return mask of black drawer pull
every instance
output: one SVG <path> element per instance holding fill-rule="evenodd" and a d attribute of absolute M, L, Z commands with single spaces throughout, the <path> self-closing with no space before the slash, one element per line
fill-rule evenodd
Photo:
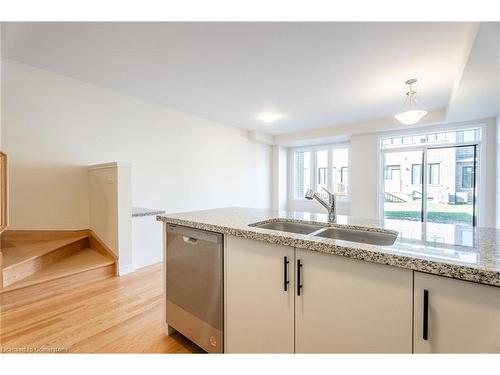
<path fill-rule="evenodd" d="M 297 296 L 300 296 L 301 294 L 301 289 L 303 286 L 301 283 L 301 269 L 303 265 L 302 264 L 300 260 L 297 260 Z"/>
<path fill-rule="evenodd" d="M 428 340 L 428 323 L 429 297 L 429 291 L 426 289 L 424 289 L 423 300 L 423 340 Z"/>
<path fill-rule="evenodd" d="M 288 279 L 288 264 L 290 263 L 288 260 L 287 256 L 285 256 L 284 259 L 284 291 L 287 291 L 288 289 L 289 280 Z"/>

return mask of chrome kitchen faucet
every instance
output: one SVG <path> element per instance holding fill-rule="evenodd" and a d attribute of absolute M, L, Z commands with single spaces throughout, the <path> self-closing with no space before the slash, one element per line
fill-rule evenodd
<path fill-rule="evenodd" d="M 315 199 L 323 206 L 327 209 L 328 213 L 328 223 L 336 223 L 336 196 L 327 189 L 323 187 L 322 189 L 328 194 L 328 203 L 318 194 L 311 189 L 308 189 L 305 195 L 305 198 L 310 200 Z"/>

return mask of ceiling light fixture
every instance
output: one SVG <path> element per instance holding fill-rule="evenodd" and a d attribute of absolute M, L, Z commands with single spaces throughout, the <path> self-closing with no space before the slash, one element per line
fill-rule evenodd
<path fill-rule="evenodd" d="M 281 114 L 272 112 L 263 112 L 258 116 L 260 120 L 266 123 L 272 123 L 281 118 L 282 116 Z"/>
<path fill-rule="evenodd" d="M 412 85 L 416 83 L 418 79 L 409 79 L 404 83 L 409 86 L 409 90 L 406 94 L 406 100 L 409 106 L 409 110 L 398 114 L 394 116 L 397 120 L 406 125 L 411 125 L 416 123 L 422 119 L 428 112 L 424 110 L 418 110 L 417 105 L 416 95 L 416 91 L 412 89 Z"/>

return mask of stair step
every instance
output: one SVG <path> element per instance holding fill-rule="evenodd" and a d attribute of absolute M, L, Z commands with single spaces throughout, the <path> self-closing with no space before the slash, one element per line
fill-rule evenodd
<path fill-rule="evenodd" d="M 11 244 L 16 244 L 42 242 L 44 241 L 61 239 L 70 238 L 87 235 L 89 230 L 56 231 L 44 230 L 8 230 L 3 232 L 1 236 L 1 242 L 3 247 L 7 247 Z"/>
<path fill-rule="evenodd" d="M 102 267 L 113 265 L 115 261 L 90 248 L 86 248 L 77 252 L 50 265 L 29 276 L 6 287 L 2 290 L 2 294 L 23 288 L 62 278 Z"/>
<path fill-rule="evenodd" d="M 83 235 L 74 237 L 33 243 L 21 244 L 14 246 L 2 248 L 3 256 L 3 261 L 4 271 L 9 269 L 10 267 L 24 263 L 35 259 L 56 250 L 79 241 L 86 239 L 87 235 Z"/>

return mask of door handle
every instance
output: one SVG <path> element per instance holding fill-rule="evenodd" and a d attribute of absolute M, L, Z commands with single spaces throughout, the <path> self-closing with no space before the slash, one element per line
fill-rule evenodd
<path fill-rule="evenodd" d="M 288 264 L 290 263 L 287 256 L 285 256 L 284 259 L 284 291 L 287 291 L 288 289 L 289 280 L 288 279 Z"/>
<path fill-rule="evenodd" d="M 423 295 L 423 340 L 428 340 L 428 323 L 429 297 L 429 290 L 425 289 L 424 288 Z"/>
<path fill-rule="evenodd" d="M 300 260 L 301 259 L 297 260 L 297 296 L 300 296 L 301 294 L 301 289 L 303 286 L 301 282 L 301 270 L 303 265 L 302 264 Z"/>

